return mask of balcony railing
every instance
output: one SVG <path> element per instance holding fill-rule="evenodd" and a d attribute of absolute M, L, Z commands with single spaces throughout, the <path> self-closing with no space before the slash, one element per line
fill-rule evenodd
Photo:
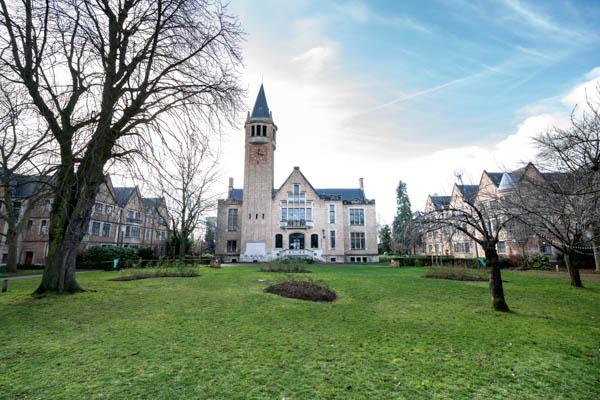
<path fill-rule="evenodd" d="M 307 220 L 302 219 L 298 220 L 284 220 L 280 221 L 280 228 L 287 229 L 302 229 L 311 228 L 315 225 L 314 224 L 312 220 Z"/>

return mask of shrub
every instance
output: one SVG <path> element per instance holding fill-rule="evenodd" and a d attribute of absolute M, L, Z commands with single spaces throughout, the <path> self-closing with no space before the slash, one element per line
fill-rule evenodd
<path fill-rule="evenodd" d="M 284 265 L 269 264 L 262 267 L 257 271 L 261 272 L 265 272 L 288 273 L 310 273 L 313 271 L 304 268 L 300 265 L 288 265 L 284 264 Z"/>
<path fill-rule="evenodd" d="M 137 248 L 126 247 L 128 248 L 112 246 L 92 246 L 78 254 L 77 259 L 77 267 L 84 269 L 96 269 L 113 270 L 113 260 L 118 258 L 120 259 L 119 266 L 121 268 L 128 268 L 134 266 L 139 258 Z"/>
<path fill-rule="evenodd" d="M 200 275 L 196 270 L 188 268 L 181 268 L 179 269 L 174 269 L 166 270 L 168 269 L 145 270 L 109 279 L 109 281 L 127 281 L 154 278 L 177 277 L 196 277 Z"/>
<path fill-rule="evenodd" d="M 273 261 L 274 263 L 279 264 L 312 264 L 314 263 L 314 259 L 310 258 L 278 258 Z"/>
<path fill-rule="evenodd" d="M 467 281 L 486 281 L 488 280 L 486 272 L 471 269 L 461 268 L 435 267 L 428 267 L 424 276 L 425 278 L 442 279 L 454 280 Z"/>
<path fill-rule="evenodd" d="M 548 256 L 541 254 L 537 254 L 529 257 L 524 264 L 524 269 L 543 270 L 552 270 L 551 264 Z"/>
<path fill-rule="evenodd" d="M 290 298 L 314 301 L 326 301 L 330 302 L 335 300 L 337 296 L 335 292 L 323 284 L 310 280 L 291 280 L 271 285 L 263 290 L 268 293 Z"/>

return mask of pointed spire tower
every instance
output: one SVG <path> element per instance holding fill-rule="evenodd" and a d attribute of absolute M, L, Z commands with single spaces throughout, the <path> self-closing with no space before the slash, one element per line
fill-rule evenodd
<path fill-rule="evenodd" d="M 274 152 L 276 148 L 276 139 L 277 127 L 274 123 L 267 101 L 264 86 L 261 84 L 252 112 L 248 114 L 245 124 L 245 152 L 244 183 L 242 213 L 244 220 L 241 231 L 241 260 L 245 259 L 244 253 L 248 257 L 252 254 L 260 253 L 261 244 L 266 249 L 265 238 L 271 238 L 271 209 L 274 181 Z"/>

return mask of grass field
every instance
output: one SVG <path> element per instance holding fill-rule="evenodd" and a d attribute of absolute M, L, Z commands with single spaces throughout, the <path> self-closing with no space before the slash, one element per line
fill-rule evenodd
<path fill-rule="evenodd" d="M 12 281 L 7 293 L 0 294 L 0 398 L 13 399 L 115 399 L 166 399 L 183 398 L 206 399 L 434 399 L 438 398 L 493 399 L 600 399 L 600 282 L 586 282 L 586 289 L 571 289 L 564 279 L 505 272 L 507 301 L 514 312 L 503 314 L 491 311 L 487 283 L 423 279 L 423 268 L 392 268 L 368 266 L 312 266 L 310 278 L 325 281 L 339 294 L 334 303 L 317 303 L 283 298 L 262 292 L 267 283 L 258 279 L 280 280 L 282 274 L 256 272 L 258 265 L 201 270 L 201 277 L 149 279 L 129 282 L 108 282 L 117 272 L 86 273 L 79 276 L 80 284 L 95 291 L 67 296 L 48 296 L 37 300 L 29 296 L 39 281 L 35 279 Z"/>

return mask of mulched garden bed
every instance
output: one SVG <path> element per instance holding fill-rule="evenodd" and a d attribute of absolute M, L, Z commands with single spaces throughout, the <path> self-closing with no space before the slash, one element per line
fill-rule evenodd
<path fill-rule="evenodd" d="M 309 273 L 313 272 L 309 270 L 297 265 L 268 265 L 262 267 L 257 271 L 261 272 L 265 272 L 286 273 Z"/>
<path fill-rule="evenodd" d="M 438 279 L 454 280 L 463 281 L 478 281 L 482 282 L 490 280 L 489 278 L 483 274 L 470 270 L 466 269 L 452 268 L 428 268 L 428 269 L 424 276 L 425 278 Z"/>
<path fill-rule="evenodd" d="M 329 302 L 334 301 L 337 297 L 336 293 L 332 290 L 315 282 L 309 281 L 301 281 L 287 281 L 272 285 L 263 290 L 268 293 L 290 298 L 314 301 L 324 301 Z"/>
<path fill-rule="evenodd" d="M 156 278 L 164 278 L 168 277 L 173 278 L 173 277 L 186 278 L 201 276 L 197 272 L 193 271 L 157 271 L 159 272 L 143 273 L 139 273 L 107 279 L 110 281 L 128 281 L 145 279 Z"/>

